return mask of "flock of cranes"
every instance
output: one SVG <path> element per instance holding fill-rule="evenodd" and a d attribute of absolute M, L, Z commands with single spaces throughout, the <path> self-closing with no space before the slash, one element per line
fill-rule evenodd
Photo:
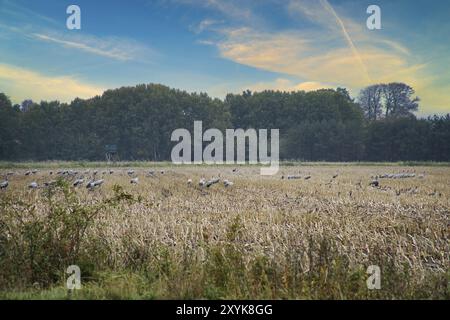
<path fill-rule="evenodd" d="M 398 179 L 415 178 L 416 176 L 416 174 L 415 173 L 411 173 L 403 172 L 405 173 L 389 174 L 383 174 L 377 177 L 380 179 Z M 422 174 L 417 175 L 417 176 L 419 179 L 423 179 L 425 175 L 423 174 Z"/>
<path fill-rule="evenodd" d="M 220 178 L 213 178 L 209 180 L 204 179 L 206 178 L 201 178 L 199 181 L 198 186 L 201 188 L 209 188 L 214 185 L 219 183 L 220 182 Z M 223 182 L 224 187 L 229 188 L 227 187 L 231 187 L 235 184 L 234 183 L 227 179 L 224 179 Z M 188 179 L 187 183 L 188 185 L 192 185 L 192 179 Z"/>
<path fill-rule="evenodd" d="M 71 177 L 75 179 L 72 183 L 73 187 L 80 187 L 85 184 L 85 180 L 84 175 L 89 175 L 91 170 L 87 170 L 83 172 L 83 176 L 79 171 L 73 170 L 64 170 L 62 171 L 58 171 L 55 173 L 52 171 L 47 172 L 50 177 L 56 175 L 64 178 Z M 91 180 L 87 181 L 86 188 L 89 189 L 93 189 L 102 185 L 106 181 L 103 179 L 96 179 L 97 173 L 98 175 L 98 170 L 93 170 Z M 9 185 L 9 176 L 15 175 L 15 172 L 10 172 L 5 175 L 5 180 L 0 183 L 0 189 L 7 189 Z M 42 187 L 35 181 L 33 181 L 27 185 L 29 189 L 37 189 Z M 43 183 L 43 187 L 49 187 L 53 186 L 57 184 L 57 180 L 53 180 L 47 181 Z M 24 176 L 30 176 L 38 174 L 38 170 L 33 170 L 24 172 Z M 111 175 L 115 172 L 112 169 L 107 171 L 102 171 L 102 176 L 107 174 Z"/>
<path fill-rule="evenodd" d="M 303 178 L 304 180 L 308 180 L 311 179 L 311 175 L 307 175 L 303 177 L 300 175 L 290 175 L 284 176 L 284 174 L 281 178 L 283 181 L 284 179 L 291 180 L 299 180 Z M 336 176 L 337 178 L 337 175 Z"/>
<path fill-rule="evenodd" d="M 97 170 L 92 171 L 88 170 L 81 172 L 74 170 L 62 170 L 56 172 L 50 171 L 46 174 L 51 177 L 55 175 L 64 178 L 72 178 L 71 183 L 73 187 L 81 187 L 85 185 L 86 189 L 93 190 L 96 188 L 101 187 L 105 182 L 104 175 L 114 175 L 114 170 L 106 170 L 101 172 L 103 177 L 98 179 L 99 171 Z M 201 178 L 199 182 L 200 187 L 210 188 L 212 186 L 220 182 L 220 178 L 213 178 L 208 180 Z M 139 185 L 139 179 L 138 174 L 134 169 L 130 169 L 125 172 L 130 178 L 130 184 L 135 185 Z M 7 189 L 10 184 L 9 181 L 9 177 L 17 174 L 13 172 L 10 172 L 5 175 L 5 180 L 0 183 L 0 190 Z M 149 170 L 145 176 L 148 177 L 155 177 L 159 174 L 164 175 L 166 170 L 161 170 L 158 172 L 154 170 Z M 27 185 L 29 189 L 38 189 L 42 187 L 35 181 L 33 181 Z M 43 187 L 50 187 L 57 184 L 57 180 L 54 179 L 43 183 Z M 229 180 L 225 179 L 223 183 L 226 188 L 232 187 L 235 184 Z M 24 173 L 25 176 L 32 176 L 37 174 L 39 170 L 31 170 Z M 192 179 L 188 179 L 188 185 L 192 185 Z M 90 176 L 90 179 L 85 179 L 85 176 Z M 234 174 L 238 169 L 233 169 Z"/>
<path fill-rule="evenodd" d="M 75 187 L 80 187 L 84 186 L 89 190 L 93 190 L 102 186 L 105 182 L 104 176 L 109 175 L 116 173 L 112 170 L 104 170 L 101 172 L 102 178 L 96 178 L 100 174 L 98 169 L 93 171 L 89 169 L 82 172 L 74 170 L 62 170 L 55 172 L 49 170 L 48 175 L 51 176 L 70 177 L 72 186 Z M 417 178 L 422 179 L 425 177 L 425 173 L 417 175 L 413 172 L 403 172 L 399 173 L 384 174 L 372 176 L 368 186 L 376 187 L 380 186 L 380 179 L 396 179 Z M 198 183 L 199 188 L 210 188 L 221 181 L 220 177 L 215 177 L 208 180 L 202 177 Z M 282 175 L 281 180 L 308 180 L 312 178 L 311 175 Z M 140 180 L 136 171 L 132 169 L 126 170 L 126 174 L 130 177 L 130 184 L 134 185 L 138 185 Z M 17 174 L 13 172 L 10 172 L 5 175 L 5 180 L 0 182 L 0 190 L 4 190 L 8 188 L 10 184 L 9 177 Z M 155 177 L 159 174 L 162 175 L 166 174 L 164 170 L 157 171 L 153 170 L 146 171 L 146 177 Z M 41 187 L 36 181 L 33 181 L 27 185 L 29 189 L 37 189 Z M 233 187 L 234 183 L 225 178 L 222 182 L 225 188 Z M 52 180 L 43 183 L 43 187 L 50 187 L 56 184 L 58 180 Z M 39 172 L 36 169 L 27 171 L 23 174 L 26 176 L 34 176 Z M 335 173 L 329 183 L 334 179 L 338 178 L 339 174 Z M 188 178 L 187 183 L 189 185 L 193 185 L 193 180 Z M 236 168 L 231 171 L 236 174 L 239 170 Z M 90 176 L 90 179 L 85 179 L 85 176 Z"/>
<path fill-rule="evenodd" d="M 372 180 L 369 184 L 370 186 L 375 187 L 379 187 L 380 185 L 380 179 L 402 179 L 413 178 L 424 179 L 425 177 L 425 173 L 419 174 L 417 176 L 415 172 L 402 172 L 400 173 L 394 173 L 375 175 L 377 176 L 371 176 Z"/>
<path fill-rule="evenodd" d="M 380 174 L 382 175 L 373 176 L 371 177 L 371 181 L 369 182 L 369 186 L 375 187 L 379 187 L 380 185 L 380 179 L 400 179 L 413 178 L 424 179 L 425 177 L 425 173 L 417 175 L 413 172 L 400 172 L 402 173 Z M 281 179 L 284 180 L 284 179 L 291 180 L 299 180 L 301 179 L 308 180 L 312 178 L 311 175 L 307 175 L 303 176 L 299 175 L 288 175 L 286 176 L 282 175 Z M 339 174 L 335 173 L 330 181 L 330 182 L 335 179 L 338 178 Z"/>

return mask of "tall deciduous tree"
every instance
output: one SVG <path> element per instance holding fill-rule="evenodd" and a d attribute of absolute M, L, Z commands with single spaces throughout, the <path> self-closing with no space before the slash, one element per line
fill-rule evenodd
<path fill-rule="evenodd" d="M 362 89 L 358 97 L 358 101 L 360 105 L 364 112 L 366 119 L 373 121 L 380 119 L 383 111 L 383 103 L 384 85 L 376 84 Z"/>
<path fill-rule="evenodd" d="M 390 83 L 383 86 L 385 101 L 385 111 L 386 117 L 401 117 L 414 115 L 411 113 L 418 110 L 418 102 L 421 100 L 417 97 L 414 97 L 415 92 L 413 88 L 403 83 Z"/>
<path fill-rule="evenodd" d="M 383 114 L 385 118 L 392 118 L 409 117 L 414 116 L 413 112 L 418 111 L 420 98 L 414 96 L 415 92 L 413 88 L 406 84 L 395 82 L 394 83 L 373 85 L 362 89 L 358 97 L 358 101 L 365 114 L 366 118 L 371 121 L 379 120 Z"/>

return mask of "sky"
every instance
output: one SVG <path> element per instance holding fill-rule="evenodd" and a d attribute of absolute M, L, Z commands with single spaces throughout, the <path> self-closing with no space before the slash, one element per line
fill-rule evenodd
<path fill-rule="evenodd" d="M 269 89 L 288 91 L 346 87 L 355 98 L 361 88 L 375 83 L 404 82 L 412 86 L 421 99 L 419 116 L 450 113 L 450 1 L 446 0 L 357 0 L 135 0 L 131 1 L 101 0 L 0 0 L 0 92 L 4 92 L 16 103 L 30 98 L 35 101 L 54 100 L 69 102 L 77 97 L 88 98 L 101 94 L 104 90 L 144 83 L 158 83 L 191 92 L 206 92 L 211 96 L 223 99 L 227 93 L 239 93 L 247 89 L 258 91 Z M 377 4 L 381 10 L 382 30 L 369 30 L 366 25 L 368 5 Z M 81 8 L 81 30 L 70 30 L 66 27 L 67 7 L 74 4 Z"/>

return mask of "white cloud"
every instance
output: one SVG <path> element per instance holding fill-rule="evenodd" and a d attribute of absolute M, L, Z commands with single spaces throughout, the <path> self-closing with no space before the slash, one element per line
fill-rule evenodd
<path fill-rule="evenodd" d="M 101 87 L 84 83 L 71 76 L 58 76 L 54 77 L 46 75 L 30 70 L 6 64 L 0 64 L 0 87 L 11 96 L 12 100 L 18 103 L 23 100 L 30 98 L 36 101 L 45 100 L 58 100 L 64 102 L 69 102 L 75 98 L 89 98 L 100 94 L 105 90 Z"/>
<path fill-rule="evenodd" d="M 60 45 L 70 49 L 74 49 L 116 60 L 122 61 L 137 60 L 144 60 L 154 55 L 153 50 L 135 41 L 112 37 L 108 37 L 102 38 L 84 35 L 85 36 L 61 36 L 63 35 L 56 36 L 40 33 L 33 33 L 32 35 L 35 39 Z"/>
<path fill-rule="evenodd" d="M 191 26 L 191 28 L 190 29 L 195 33 L 199 34 L 215 25 L 223 23 L 223 21 L 221 20 L 207 19 L 203 19 L 199 24 L 195 26 Z"/>
<path fill-rule="evenodd" d="M 52 29 L 40 28 L 40 31 L 35 31 L 36 28 L 32 28 L 29 26 L 20 26 L 5 25 L 0 22 L 0 29 L 6 37 L 9 34 L 15 37 L 18 35 L 30 40 L 38 41 L 61 46 L 65 48 L 77 50 L 85 53 L 119 61 L 132 61 L 149 62 L 158 56 L 155 50 L 137 41 L 131 39 L 118 37 L 100 37 L 87 34 L 79 34 L 58 32 Z"/>
<path fill-rule="evenodd" d="M 335 88 L 336 86 L 331 85 L 313 81 L 296 83 L 288 79 L 282 78 L 278 78 L 271 82 L 261 82 L 243 87 L 241 91 L 248 89 L 255 92 L 260 92 L 266 90 L 273 90 L 290 92 L 295 91 L 313 91 L 326 88 Z"/>

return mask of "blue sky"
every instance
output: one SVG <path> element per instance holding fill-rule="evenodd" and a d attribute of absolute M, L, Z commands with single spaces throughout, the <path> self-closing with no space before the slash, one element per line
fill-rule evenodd
<path fill-rule="evenodd" d="M 421 99 L 421 115 L 450 112 L 450 19 L 450 2 L 445 0 L 419 1 L 396 0 L 382 1 L 330 0 L 179 0 L 90 1 L 86 0 L 61 1 L 0 0 L 0 91 L 6 92 L 15 103 L 25 99 L 70 101 L 77 97 L 87 98 L 99 94 L 106 89 L 142 83 L 160 83 L 185 90 L 206 92 L 212 96 L 222 98 L 229 92 L 237 93 L 247 89 L 258 91 L 266 89 L 293 90 L 311 90 L 339 86 L 348 88 L 354 96 L 364 86 L 379 82 L 402 81 L 412 85 Z M 76 3 L 81 9 L 82 30 L 68 30 L 66 26 L 66 7 Z M 382 15 L 382 30 L 370 30 L 366 28 L 367 8 L 371 3 L 380 6 Z"/>

